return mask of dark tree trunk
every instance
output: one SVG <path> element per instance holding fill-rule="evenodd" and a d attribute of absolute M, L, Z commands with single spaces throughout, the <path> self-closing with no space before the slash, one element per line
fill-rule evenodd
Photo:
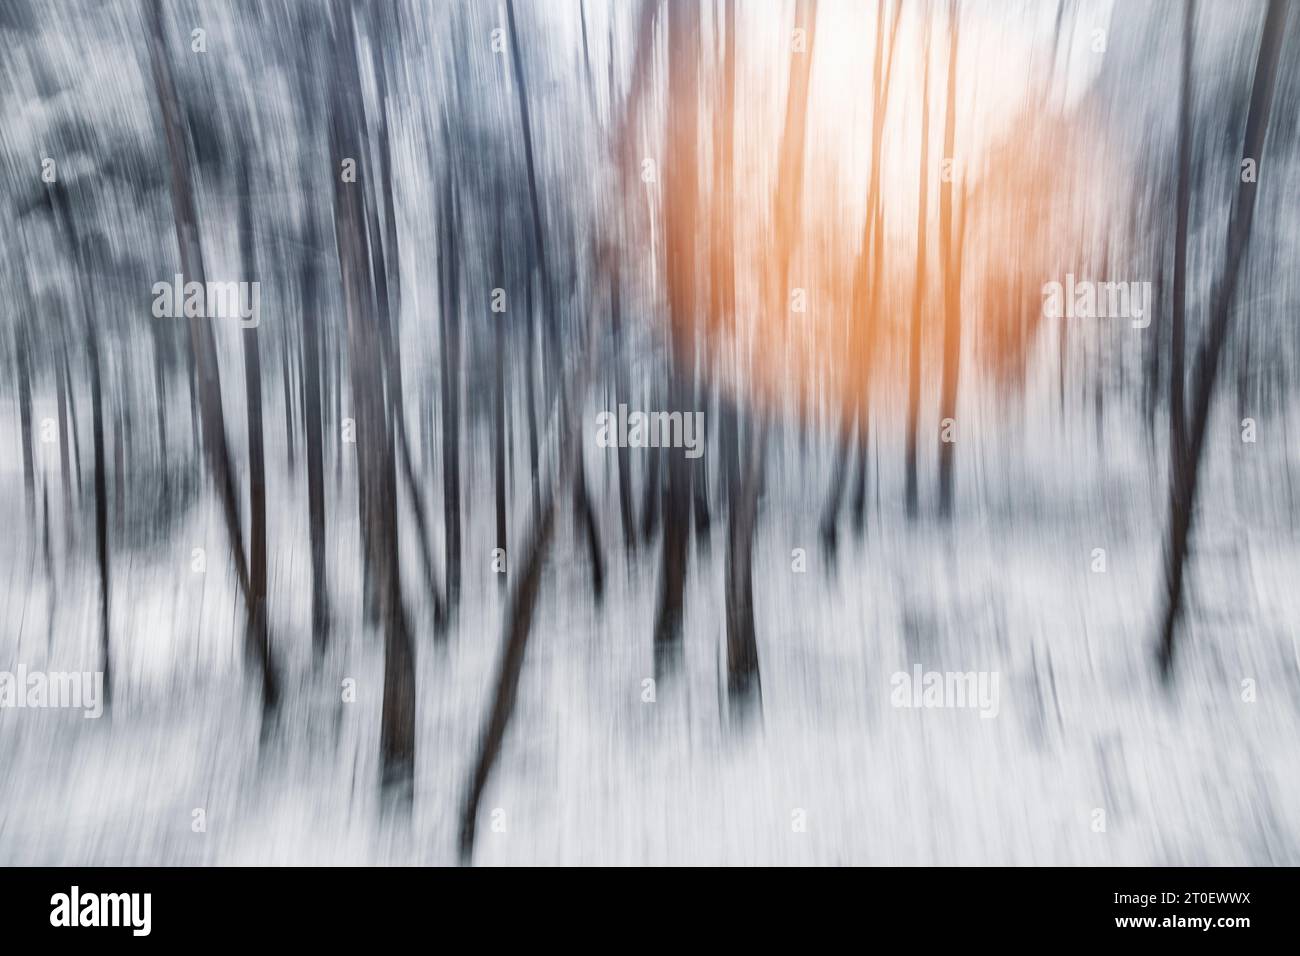
<path fill-rule="evenodd" d="M 603 599 L 605 575 L 605 567 L 598 523 L 586 486 L 585 465 L 580 459 L 574 470 L 573 483 L 573 500 L 576 522 L 576 528 L 586 546 L 591 564 L 593 595 L 598 605 Z"/>
<path fill-rule="evenodd" d="M 846 401 L 842 407 L 835 462 L 828 497 L 822 513 L 819 525 L 819 537 L 824 552 L 833 562 L 838 552 L 838 515 L 853 463 L 854 436 L 858 423 L 858 409 L 856 401 Z"/>
<path fill-rule="evenodd" d="M 512 69 L 517 95 L 530 203 L 534 250 L 538 276 L 541 283 L 543 354 L 545 365 L 544 385 L 557 371 L 559 360 L 557 318 L 554 312 L 555 304 L 546 253 L 545 232 L 538 186 L 530 104 L 523 64 L 514 0 L 506 0 L 506 7 Z"/>
<path fill-rule="evenodd" d="M 24 487 L 28 506 L 34 513 L 36 508 L 35 487 L 34 441 L 33 434 L 30 359 L 28 336 L 25 322 L 19 321 L 15 331 L 15 361 L 17 368 L 17 383 L 23 467 Z"/>
<path fill-rule="evenodd" d="M 1223 350 L 1233 312 L 1233 302 L 1242 262 L 1250 239 L 1258 182 L 1241 182 L 1234 196 L 1229 218 L 1223 271 L 1213 297 L 1208 325 L 1196 357 L 1185 457 L 1172 468 L 1166 553 L 1166 590 L 1158 655 L 1161 674 L 1167 680 L 1172 673 L 1175 645 L 1175 631 L 1181 607 L 1188 542 L 1193 524 L 1204 441 Z M 1257 169 L 1263 167 L 1263 149 L 1275 88 L 1288 4 L 1283 0 L 1270 0 L 1263 25 L 1241 157 L 1255 160 Z"/>
<path fill-rule="evenodd" d="M 460 321 L 459 264 L 456 254 L 458 224 L 451 178 L 444 185 L 440 223 L 443 238 L 439 245 L 442 340 L 441 356 L 443 492 L 445 537 L 445 556 L 448 611 L 454 614 L 459 604 L 461 580 L 460 445 Z"/>
<path fill-rule="evenodd" d="M 381 769 L 383 793 L 402 814 L 408 812 L 413 798 L 415 747 L 415 693 L 414 652 L 402 599 L 399 567 L 395 439 L 384 396 L 384 326 L 373 299 L 364 221 L 364 187 L 360 182 L 344 183 L 338 173 L 343 157 L 358 158 L 364 154 L 360 131 L 364 113 L 350 0 L 334 0 L 336 74 L 332 99 L 331 132 L 335 211 L 335 232 L 347 319 L 353 409 L 356 414 L 358 476 L 363 553 L 371 572 L 378 620 L 384 636 L 384 694 L 381 712 Z"/>
<path fill-rule="evenodd" d="M 382 34 L 386 23 L 381 6 L 370 7 L 372 16 L 371 63 L 379 100 L 379 115 L 376 122 L 380 161 L 380 174 L 365 204 L 368 225 L 370 264 L 386 379 L 389 411 L 392 418 L 393 437 L 401 476 L 406 486 L 414 518 L 418 550 L 434 610 L 437 632 L 442 633 L 446 612 L 430 543 L 424 502 L 411 454 L 404 402 L 404 391 L 399 330 L 396 324 L 400 306 L 399 272 L 396 266 L 399 257 L 393 193 L 391 147 L 387 114 L 387 83 Z M 385 221 L 380 225 L 379 212 L 382 205 Z"/>
<path fill-rule="evenodd" d="M 755 426 L 757 430 L 747 454 L 743 478 L 731 491 L 725 585 L 727 685 L 732 722 L 742 723 L 761 706 L 761 686 L 753 603 L 752 554 L 768 429 L 766 422 L 760 421 Z"/>
<path fill-rule="evenodd" d="M 958 264 L 959 252 L 954 246 L 953 211 L 953 181 L 956 177 L 954 146 L 956 109 L 956 70 L 958 50 L 958 3 L 954 0 L 949 7 L 949 43 L 943 158 L 955 164 L 940 182 L 940 246 L 944 271 L 944 323 L 942 380 L 940 402 L 941 429 L 939 447 L 939 515 L 946 519 L 951 517 L 954 500 L 954 462 L 956 442 L 944 440 L 942 424 L 946 419 L 956 423 L 956 408 L 961 352 L 961 291 Z"/>
<path fill-rule="evenodd" d="M 69 384 L 63 373 L 64 363 L 66 359 L 66 341 L 60 336 L 58 347 L 61 355 L 55 359 L 55 372 L 58 424 L 57 437 L 59 449 L 60 469 L 64 516 L 63 520 L 70 528 L 73 506 L 72 471 L 70 457 L 70 421 L 68 396 Z M 164 480 L 166 475 L 166 460 L 164 454 L 163 458 Z"/>
<path fill-rule="evenodd" d="M 289 472 L 292 476 L 296 470 L 295 424 L 296 420 L 294 403 L 293 358 L 295 351 L 287 320 L 282 326 L 282 350 L 281 373 L 282 395 L 284 413 L 286 446 L 286 461 Z"/>
<path fill-rule="evenodd" d="M 740 485 L 731 488 L 725 585 L 727 629 L 727 682 L 732 720 L 739 723 L 761 706 L 761 690 L 753 608 L 752 551 L 768 433 L 766 413 L 761 411 L 752 426 Z M 791 262 L 799 228 L 809 91 L 816 32 L 816 4 L 811 0 L 798 0 L 794 24 L 805 31 L 806 50 L 792 50 L 786 110 L 774 201 L 778 265 L 776 285 L 768 300 L 768 309 L 784 309 L 789 300 L 788 286 Z"/>
<path fill-rule="evenodd" d="M 664 175 L 671 188 L 672 201 L 665 203 L 664 217 L 669 309 L 670 313 L 669 408 L 686 415 L 694 397 L 690 378 L 694 375 L 695 249 L 698 150 L 697 137 L 699 49 L 699 10 L 692 4 L 678 4 L 669 7 L 669 69 L 668 146 Z M 691 494 L 691 468 L 682 448 L 668 450 L 663 503 L 663 527 L 658 606 L 653 638 L 656 677 L 675 669 L 680 658 L 685 581 L 689 549 Z"/>
<path fill-rule="evenodd" d="M 303 428 L 307 473 L 309 530 L 312 574 L 312 627 L 314 656 L 319 661 L 328 646 L 330 626 L 326 553 L 326 511 L 321 387 L 322 367 L 319 341 L 318 288 L 320 273 L 315 253 L 321 243 L 319 226 L 309 204 L 306 234 L 308 254 L 303 257 L 301 272 L 302 298 L 302 374 L 304 385 Z"/>
<path fill-rule="evenodd" d="M 264 664 L 264 707 L 269 710 L 274 708 L 278 694 L 271 664 L 269 629 L 267 617 L 268 573 L 265 466 L 263 433 L 260 346 L 257 326 L 242 329 L 249 456 L 250 554 L 250 593 L 251 617 L 249 642 L 253 644 L 256 658 Z M 238 162 L 239 242 L 244 282 L 258 281 L 247 152 L 242 150 Z"/>
<path fill-rule="evenodd" d="M 492 314 L 494 351 L 493 418 L 492 452 L 493 462 L 496 547 L 505 559 L 506 573 L 497 575 L 499 588 L 505 589 L 509 566 L 508 553 L 506 448 L 507 422 L 506 361 L 507 340 L 505 327 L 506 313 Z M 504 233 L 501 212 L 498 208 L 496 245 L 496 277 L 505 289 L 505 265 L 503 251 Z"/>
<path fill-rule="evenodd" d="M 92 451 L 96 561 L 100 584 L 99 625 L 101 667 L 104 677 L 104 699 L 105 713 L 109 712 L 113 694 L 112 674 L 113 668 L 110 640 L 111 593 L 108 528 L 107 467 L 104 434 L 104 419 L 98 330 L 95 317 L 86 304 L 94 301 L 88 278 L 91 255 L 84 252 L 71 212 L 70 202 L 64 187 L 60 184 L 51 189 L 55 214 L 65 234 L 77 274 L 81 277 L 78 299 L 84 322 L 91 405 Z M 72 380 L 65 355 L 65 378 Z"/>
<path fill-rule="evenodd" d="M 461 816 L 459 839 L 459 857 L 464 866 L 472 861 L 479 805 L 496 761 L 515 705 L 524 658 L 540 587 L 542 571 L 553 540 L 558 502 L 565 486 L 575 478 L 576 471 L 581 468 L 581 430 L 573 426 L 578 422 L 580 404 L 590 385 L 595 348 L 596 321 L 592 319 L 575 370 L 572 387 L 557 409 L 559 452 L 559 465 L 553 482 L 540 492 L 541 507 L 535 510 L 516 569 L 510 580 L 504 628 L 504 646 L 491 710 L 484 729 Z"/>
<path fill-rule="evenodd" d="M 60 363 L 60 374 L 63 390 L 67 396 L 68 408 L 68 417 L 67 422 L 71 441 L 72 461 L 72 479 L 77 496 L 81 494 L 83 486 L 81 475 L 82 460 L 76 395 L 71 386 L 68 352 L 65 346 Z"/>
<path fill-rule="evenodd" d="M 263 644 L 257 639 L 248 563 L 243 546 L 237 496 L 230 460 L 222 404 L 220 375 L 212 329 L 206 317 L 190 317 L 189 326 L 198 400 L 202 421 L 202 442 L 206 460 L 219 499 L 237 575 L 249 616 L 246 632 L 246 652 L 260 670 L 264 714 L 275 708 L 278 696 L 274 674 Z M 162 119 L 170 167 L 171 196 L 182 271 L 186 282 L 206 283 L 204 263 L 195 208 L 193 183 L 183 124 L 184 120 L 167 53 L 161 0 L 152 0 L 147 9 L 150 59 Z"/>
<path fill-rule="evenodd" d="M 166 410 L 168 403 L 167 374 L 167 357 L 169 352 L 166 326 L 158 325 L 153 329 L 153 359 L 154 389 L 156 405 L 155 412 L 155 426 L 158 437 L 158 448 L 159 458 L 162 468 L 163 494 L 167 496 L 168 480 L 167 417 Z"/>
<path fill-rule="evenodd" d="M 100 643 L 106 712 L 112 697 L 112 660 L 110 650 L 110 606 L 111 592 L 108 535 L 108 515 L 103 404 L 98 336 L 94 318 L 88 310 L 86 314 L 88 363 L 90 378 L 94 474 L 96 559 L 100 577 Z"/>
<path fill-rule="evenodd" d="M 609 279 L 611 303 L 611 330 L 615 368 L 615 389 L 616 403 L 626 402 L 630 397 L 627 369 L 627 360 L 621 301 L 621 267 L 617 251 L 611 251 L 609 255 L 611 262 Z M 630 552 L 636 550 L 638 543 L 633 500 L 630 450 L 621 443 L 616 451 L 618 474 L 618 489 L 620 513 L 625 548 Z"/>
<path fill-rule="evenodd" d="M 1176 214 L 1171 323 L 1170 331 L 1169 462 L 1171 476 L 1181 468 L 1186 454 L 1184 376 L 1188 236 L 1192 171 L 1191 166 L 1191 79 L 1193 48 L 1193 32 L 1196 0 L 1188 0 L 1184 13 L 1178 137 Z"/>

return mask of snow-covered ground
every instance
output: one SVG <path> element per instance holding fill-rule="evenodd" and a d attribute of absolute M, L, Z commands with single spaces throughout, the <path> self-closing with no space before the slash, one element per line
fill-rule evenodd
<path fill-rule="evenodd" d="M 476 863 L 1049 864 L 1271 864 L 1300 862 L 1299 655 L 1296 644 L 1300 558 L 1293 529 L 1232 502 L 1262 500 L 1250 478 L 1286 470 L 1270 445 L 1242 446 L 1274 459 L 1244 465 L 1227 440 L 1216 445 L 1174 687 L 1156 680 L 1152 643 L 1159 575 L 1160 481 L 1139 482 L 1141 439 L 1115 416 L 1101 462 L 1074 443 L 1073 498 L 1062 489 L 1046 496 L 1041 474 L 1063 445 L 1026 443 L 1018 463 L 978 450 L 961 470 L 962 489 L 987 482 L 951 528 L 905 521 L 890 441 L 862 541 L 846 533 L 834 568 L 818 550 L 814 531 L 832 448 L 826 441 L 802 455 L 792 432 L 776 441 L 756 547 L 756 598 L 763 695 L 761 728 L 728 729 L 722 704 L 722 531 L 691 553 L 683 670 L 645 702 L 658 561 L 657 546 L 623 562 L 611 475 L 587 452 L 612 569 L 604 606 L 593 605 L 583 554 L 565 524 L 547 572 L 514 720 L 483 805 Z M 355 582 L 334 562 L 332 591 L 339 638 L 320 672 L 310 670 L 305 502 L 284 487 L 272 528 L 273 642 L 292 686 L 275 734 L 258 748 L 258 712 L 239 664 L 240 614 L 225 562 L 214 557 L 205 575 L 190 571 L 190 541 L 220 542 L 219 524 L 201 507 L 157 556 L 116 559 L 113 620 L 117 699 L 111 719 L 87 720 L 72 711 L 0 710 L 0 864 L 453 863 L 457 821 L 500 650 L 502 597 L 490 567 L 490 511 L 468 510 L 463 615 L 447 644 L 435 645 L 417 593 L 419 713 L 414 811 L 410 821 L 382 818 L 377 797 L 381 661 L 377 641 L 360 633 Z M 47 578 L 30 534 L 0 555 L 1 667 L 96 668 L 94 566 L 83 562 Z M 926 670 L 997 672 L 1000 692 L 995 719 L 972 710 L 891 707 L 891 675 L 917 664 Z M 332 514 L 333 558 L 351 554 L 356 515 Z M 21 483 L 5 482 L 7 513 L 20 514 Z M 343 679 L 356 679 L 356 703 L 342 702 Z M 806 549 L 806 572 L 792 570 L 794 548 Z M 1096 547 L 1106 548 L 1106 572 L 1094 572 Z M 192 829 L 198 807 L 207 829 Z"/>

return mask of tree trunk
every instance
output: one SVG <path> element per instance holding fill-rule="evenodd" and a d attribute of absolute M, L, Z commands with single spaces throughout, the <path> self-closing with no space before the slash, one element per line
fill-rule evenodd
<path fill-rule="evenodd" d="M 695 283 L 695 238 L 698 189 L 697 174 L 699 35 L 698 10 L 692 3 L 669 6 L 669 69 L 668 142 L 664 174 L 672 199 L 664 208 L 670 339 L 668 398 L 670 409 L 686 414 L 693 400 Z M 658 604 L 653 639 L 656 677 L 674 670 L 680 660 L 684 594 L 688 558 L 691 497 L 691 468 L 682 448 L 668 449 L 663 500 L 663 527 Z"/>
<path fill-rule="evenodd" d="M 112 659 L 110 649 L 110 605 L 111 593 L 108 536 L 108 515 L 103 404 L 98 336 L 94 317 L 86 311 L 86 337 L 90 378 L 94 474 L 96 559 L 100 577 L 100 643 L 106 713 L 112 698 Z"/>
<path fill-rule="evenodd" d="M 832 558 L 837 551 L 838 515 L 846 485 L 854 471 L 852 464 L 855 434 L 858 460 L 852 505 L 854 530 L 859 533 L 864 525 L 864 509 L 870 433 L 870 365 L 874 341 L 873 337 L 881 296 L 880 285 L 883 269 L 883 224 L 880 194 L 882 139 L 900 16 L 898 12 L 893 15 L 886 55 L 885 28 L 885 4 L 878 4 L 873 69 L 872 161 L 862 241 L 854 272 L 853 301 L 853 320 L 848 339 L 851 374 L 846 384 L 849 396 L 841 410 L 841 430 L 836 463 L 820 527 L 823 548 Z"/>
<path fill-rule="evenodd" d="M 15 335 L 15 356 L 23 467 L 24 487 L 28 507 L 35 513 L 36 506 L 35 489 L 34 439 L 33 434 L 30 360 L 28 336 L 25 321 L 16 322 Z"/>
<path fill-rule="evenodd" d="M 441 357 L 443 492 L 445 537 L 446 595 L 449 614 L 458 608 L 461 583 L 461 521 L 459 456 L 460 436 L 459 425 L 460 367 L 459 264 L 456 253 L 458 223 L 452 186 L 449 178 L 444 187 L 440 220 L 441 238 L 438 252 L 440 269 L 442 342 Z"/>
<path fill-rule="evenodd" d="M 956 409 L 961 353 L 961 292 L 958 262 L 959 251 L 954 247 L 953 210 L 953 181 L 958 174 L 954 151 L 956 100 L 956 73 L 959 29 L 957 0 L 952 0 L 949 9 L 949 48 L 943 157 L 950 165 L 940 183 L 940 246 L 944 271 L 944 318 L 943 363 L 940 408 L 941 427 L 939 447 L 939 515 L 946 520 L 951 517 L 954 500 L 955 431 L 950 437 L 944 434 L 943 423 L 950 420 L 956 428 Z"/>
<path fill-rule="evenodd" d="M 1223 350 L 1233 312 L 1232 306 L 1241 266 L 1251 235 L 1258 182 L 1241 182 L 1230 210 L 1222 277 L 1214 293 L 1209 323 L 1196 357 L 1186 456 L 1172 469 L 1166 554 L 1166 600 L 1162 620 L 1158 658 L 1161 675 L 1167 680 L 1171 677 L 1175 646 L 1175 630 L 1180 611 L 1188 542 L 1192 528 L 1205 436 Z M 1242 157 L 1254 160 L 1258 169 L 1263 169 L 1263 147 L 1274 94 L 1287 8 L 1286 0 L 1270 0 L 1263 26 L 1246 127 Z"/>
<path fill-rule="evenodd" d="M 202 422 L 202 445 L 219 500 L 239 584 L 249 617 L 246 633 L 246 652 L 261 672 L 264 715 L 277 705 L 277 688 L 270 662 L 257 638 L 248 564 L 243 545 L 236 490 L 231 467 L 222 404 L 220 375 L 212 329 L 206 317 L 190 317 L 189 326 L 198 401 Z M 171 196 L 182 271 L 186 282 L 206 283 L 204 264 L 194 203 L 194 189 L 184 130 L 182 113 L 166 49 L 161 0 L 153 0 L 147 5 L 148 41 L 153 77 L 160 107 L 170 167 Z"/>
<path fill-rule="evenodd" d="M 263 703 L 266 710 L 274 709 L 278 694 L 270 659 L 270 642 L 267 615 L 268 577 L 265 464 L 263 434 L 260 347 L 257 327 L 245 327 L 242 331 L 246 395 L 246 407 L 249 451 L 250 563 L 251 642 L 256 656 L 264 664 Z M 238 162 L 239 240 L 244 281 L 252 282 L 258 279 L 247 151 L 241 151 Z"/>
<path fill-rule="evenodd" d="M 307 473 L 309 529 L 312 573 L 312 621 L 313 651 L 317 662 L 322 658 L 329 642 L 330 622 L 326 552 L 326 514 L 322 409 L 322 365 L 319 342 L 318 285 L 320 273 L 315 254 L 320 242 L 319 224 L 309 202 L 305 229 L 308 254 L 303 257 L 301 269 L 302 303 L 302 374 L 304 385 L 303 428 Z"/>
<path fill-rule="evenodd" d="M 55 371 L 58 424 L 57 437 L 59 448 L 60 470 L 63 505 L 63 521 L 67 527 L 71 527 L 73 503 L 72 472 L 70 457 L 70 422 L 68 396 L 69 384 L 63 372 L 67 346 L 64 338 L 60 336 L 58 342 L 59 355 L 55 357 Z M 163 455 L 164 481 L 166 473 L 166 461 Z"/>
<path fill-rule="evenodd" d="M 761 706 L 761 686 L 753 603 L 752 552 L 757 516 L 757 510 L 768 432 L 766 420 L 754 424 L 756 432 L 747 454 L 743 477 L 735 470 L 731 471 L 732 480 L 740 479 L 731 490 L 725 580 L 727 684 L 730 715 L 733 723 L 742 723 Z"/>
<path fill-rule="evenodd" d="M 593 317 L 578 359 L 573 386 L 556 411 L 559 463 L 553 484 L 549 483 L 540 493 L 541 507 L 535 510 L 515 574 L 511 574 L 504 629 L 504 646 L 491 710 L 484 729 L 462 812 L 459 839 L 459 855 L 462 865 L 471 863 L 475 839 L 478 809 L 503 741 L 515 704 L 527 645 L 540 587 L 542 571 L 553 540 L 557 506 L 560 494 L 581 466 L 581 429 L 573 426 L 578 422 L 581 402 L 590 385 L 596 351 L 596 321 Z"/>
<path fill-rule="evenodd" d="M 498 587 L 505 589 L 509 566 L 508 555 L 506 447 L 507 425 L 506 359 L 507 339 L 505 331 L 506 314 L 492 314 L 494 351 L 493 422 L 492 448 L 493 462 L 496 546 L 505 560 L 506 573 L 498 574 Z M 495 263 L 497 281 L 505 285 L 505 265 L 503 252 L 504 232 L 501 211 L 498 207 Z"/>
<path fill-rule="evenodd" d="M 364 154 L 359 128 L 365 114 L 355 44 L 351 2 L 334 0 L 336 80 L 332 92 L 331 138 L 332 142 L 331 173 L 334 181 L 335 229 L 347 322 L 353 409 L 356 415 L 357 456 L 363 553 L 373 581 L 377 615 L 384 637 L 384 694 L 381 712 L 381 778 L 384 795 L 399 812 L 408 813 L 413 797 L 415 746 L 415 693 L 414 652 L 402 601 L 396 511 L 396 466 L 394 436 L 384 397 L 384 330 L 372 295 L 364 223 L 364 187 L 359 183 L 346 183 L 338 173 L 343 157 L 358 158 Z"/>
<path fill-rule="evenodd" d="M 909 519 L 915 519 L 919 512 L 917 466 L 917 449 L 920 397 L 921 349 L 926 289 L 928 198 L 930 175 L 928 146 L 929 128 L 930 24 L 927 16 L 921 58 L 923 81 L 921 107 L 921 140 L 918 195 L 917 248 L 909 351 L 908 405 L 906 448 L 906 508 Z"/>
<path fill-rule="evenodd" d="M 1196 0 L 1189 0 L 1184 10 L 1178 137 L 1176 215 L 1170 346 L 1169 444 L 1170 454 L 1169 464 L 1171 476 L 1181 469 L 1186 455 L 1184 376 L 1187 264 L 1191 182 L 1191 87 L 1194 26 Z"/>
<path fill-rule="evenodd" d="M 626 349 L 621 300 L 621 266 L 618 251 L 609 251 L 609 257 L 611 261 L 610 272 L 611 330 L 615 368 L 615 391 L 616 403 L 626 402 L 630 397 Z M 620 515 L 625 549 L 630 552 L 635 551 L 638 544 L 632 490 L 631 459 L 630 450 L 621 442 L 616 451 Z"/>

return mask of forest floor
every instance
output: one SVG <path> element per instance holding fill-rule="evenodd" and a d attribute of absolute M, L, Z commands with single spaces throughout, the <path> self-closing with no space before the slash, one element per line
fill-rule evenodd
<path fill-rule="evenodd" d="M 610 476 L 593 472 L 610 570 L 604 603 L 594 604 L 584 554 L 566 519 L 547 570 L 513 721 L 483 803 L 475 861 L 482 864 L 1215 864 L 1300 864 L 1300 663 L 1294 622 L 1300 619 L 1300 547 L 1292 531 L 1225 513 L 1206 523 L 1198 548 L 1175 682 L 1167 689 L 1156 678 L 1152 640 L 1159 579 L 1158 488 L 1081 518 L 1027 502 L 1014 521 L 983 505 L 962 512 L 952 527 L 908 520 L 878 502 L 901 500 L 890 486 L 873 495 L 864 537 L 843 531 L 838 561 L 831 567 L 816 544 L 817 501 L 788 447 L 771 473 L 754 554 L 763 719 L 747 728 L 728 728 L 723 700 L 722 523 L 691 551 L 682 670 L 661 679 L 646 702 L 658 566 L 657 543 L 624 562 Z M 357 588 L 342 586 L 356 516 L 330 516 L 335 639 L 320 669 L 311 669 L 306 546 L 272 548 L 273 642 L 288 684 L 285 705 L 268 743 L 258 748 L 260 714 L 241 671 L 239 610 L 213 514 L 194 509 L 168 552 L 116 556 L 113 617 L 117 699 L 111 717 L 90 721 L 71 711 L 0 710 L 0 864 L 452 864 L 458 815 L 499 658 L 503 593 L 491 568 L 491 514 L 473 509 L 466 532 L 465 592 L 457 628 L 440 645 L 428 625 L 428 607 L 414 597 L 419 697 L 415 806 L 409 819 L 382 814 L 376 791 L 381 668 L 378 640 L 358 627 Z M 96 569 L 83 559 L 48 576 L 31 538 L 0 554 L 0 668 L 96 668 Z M 1000 692 L 996 719 L 971 710 L 891 707 L 891 674 L 924 670 L 997 672 Z M 272 541 L 305 541 L 305 502 L 273 511 Z M 191 570 L 191 542 L 207 542 L 207 573 Z M 806 572 L 794 571 L 794 548 L 806 549 Z M 355 680 L 356 702 L 342 701 L 346 678 Z M 1105 547 L 1106 571 L 1095 571 L 1095 547 Z"/>

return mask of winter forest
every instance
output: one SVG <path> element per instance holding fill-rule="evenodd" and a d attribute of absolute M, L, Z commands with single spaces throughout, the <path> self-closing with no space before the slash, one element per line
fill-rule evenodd
<path fill-rule="evenodd" d="M 3 0 L 0 4 L 0 515 L 0 864 L 795 864 L 1300 864 L 1300 540 L 1296 521 L 1300 415 L 1300 4 L 1274 0 Z"/>

